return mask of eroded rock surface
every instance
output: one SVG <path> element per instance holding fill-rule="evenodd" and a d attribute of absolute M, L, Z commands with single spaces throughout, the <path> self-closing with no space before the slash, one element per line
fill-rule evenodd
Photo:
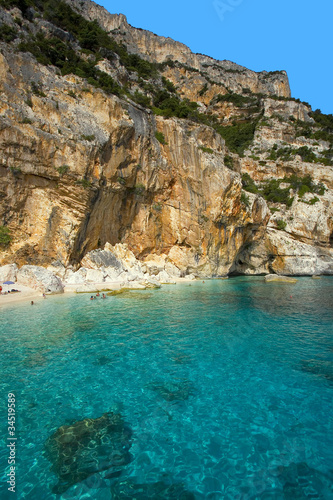
<path fill-rule="evenodd" d="M 130 89 L 131 95 L 108 93 L 86 79 L 73 74 L 62 76 L 60 69 L 51 64 L 41 65 L 29 51 L 20 51 L 18 35 L 9 43 L 1 42 L 0 67 L 0 224 L 10 228 L 12 244 L 1 248 L 0 264 L 12 263 L 47 266 L 62 279 L 81 284 L 87 279 L 73 273 L 80 267 L 103 272 L 97 278 L 106 281 L 143 279 L 145 274 L 156 275 L 165 271 L 171 279 L 192 273 L 197 276 L 222 276 L 229 273 L 333 274 L 333 173 L 330 137 L 315 121 L 309 105 L 291 98 L 287 74 L 282 71 L 257 73 L 229 61 L 217 61 L 204 55 L 194 54 L 183 44 L 131 27 L 124 16 L 110 14 L 102 7 L 90 1 L 66 0 L 69 5 L 87 19 L 94 20 L 117 42 L 125 44 L 129 54 L 140 54 L 144 62 L 156 64 L 158 75 L 144 80 L 126 66 L 117 53 L 100 52 L 97 69 L 120 87 Z M 1 9 L 0 17 L 11 29 L 24 35 L 42 30 L 48 37 L 55 36 L 82 55 L 81 48 L 72 33 L 36 15 L 31 19 L 16 8 L 11 10 Z M 325 189 L 319 194 L 293 192 L 290 206 L 263 198 L 264 184 L 271 179 L 282 179 L 291 175 L 303 178 L 309 175 L 315 184 Z M 191 101 L 199 114 L 194 119 L 188 112 L 184 118 L 152 111 L 155 96 L 151 93 L 156 81 L 164 93 L 169 88 L 169 97 L 187 105 Z M 221 128 L 245 125 L 253 130 L 241 151 L 226 139 Z M 258 186 L 258 192 L 244 192 L 244 174 L 248 174 Z M 138 97 L 146 97 L 151 104 L 144 107 Z M 87 270 L 89 281 L 98 274 Z M 237 138 L 242 141 L 243 128 Z"/>

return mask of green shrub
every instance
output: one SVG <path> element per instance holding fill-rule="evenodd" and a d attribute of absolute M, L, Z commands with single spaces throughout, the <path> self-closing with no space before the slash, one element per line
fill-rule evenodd
<path fill-rule="evenodd" d="M 150 107 L 151 103 L 151 101 L 150 97 L 136 90 L 133 96 L 131 96 L 135 102 L 144 107 Z"/>
<path fill-rule="evenodd" d="M 257 120 L 250 122 L 242 123 L 229 126 L 224 126 L 218 125 L 214 127 L 220 134 L 225 140 L 227 147 L 232 151 L 242 156 L 245 150 L 249 147 L 253 140 L 256 127 L 257 123 Z"/>
<path fill-rule="evenodd" d="M 251 177 L 248 173 L 244 173 L 243 175 L 242 173 L 242 183 L 243 189 L 247 191 L 255 194 L 259 193 L 259 190 L 255 183 Z"/>
<path fill-rule="evenodd" d="M 32 0 L 0 0 L 0 6 L 5 7 L 3 8 L 9 9 L 14 7 L 18 7 L 22 12 L 25 15 L 26 12 L 29 7 L 34 5 L 34 1 Z"/>
<path fill-rule="evenodd" d="M 171 94 L 164 89 L 160 90 L 157 90 L 154 96 L 153 103 L 153 112 L 157 115 L 168 117 L 175 116 L 181 118 L 193 118 L 198 119 L 198 115 L 197 111 L 198 105 L 196 102 L 191 102 L 187 99 L 182 100 L 175 94 Z"/>
<path fill-rule="evenodd" d="M 209 84 L 205 83 L 199 92 L 198 95 L 202 97 L 207 91 L 208 89 L 208 85 Z"/>
<path fill-rule="evenodd" d="M 305 193 L 309 192 L 311 191 L 310 187 L 305 184 L 302 184 L 299 189 L 298 192 L 299 197 L 303 197 Z"/>
<path fill-rule="evenodd" d="M 0 27 L 0 40 L 4 42 L 10 43 L 12 41 L 16 38 L 17 38 L 17 31 L 12 27 L 8 25 L 4 24 L 3 23 Z"/>
<path fill-rule="evenodd" d="M 323 127 L 327 130 L 333 132 L 333 115 L 331 114 L 323 114 L 320 109 L 318 109 L 308 114 L 314 119 L 316 123 Z"/>
<path fill-rule="evenodd" d="M 276 221 L 277 229 L 280 230 L 285 230 L 285 229 L 287 225 L 287 224 L 284 220 L 280 219 Z"/>
<path fill-rule="evenodd" d="M 33 107 L 33 103 L 31 98 L 29 95 L 26 101 L 26 104 L 30 107 L 32 108 Z"/>
<path fill-rule="evenodd" d="M 213 99 L 212 103 L 224 102 L 228 102 L 233 104 L 237 107 L 243 107 L 248 104 L 253 104 L 257 102 L 257 99 L 254 97 L 249 97 L 234 93 L 229 93 L 224 95 L 220 94 L 219 94 L 215 97 Z"/>
<path fill-rule="evenodd" d="M 95 140 L 95 135 L 84 135 L 84 134 L 80 136 L 81 140 L 89 141 L 90 142 L 94 140 Z"/>
<path fill-rule="evenodd" d="M 69 170 L 70 167 L 67 165 L 63 165 L 61 166 L 56 169 L 61 176 L 65 175 Z"/>
<path fill-rule="evenodd" d="M 161 212 L 163 207 L 162 208 L 162 203 L 156 203 L 152 205 L 152 209 L 156 211 L 157 212 Z"/>
<path fill-rule="evenodd" d="M 316 184 L 314 183 L 312 178 L 309 174 L 303 177 L 298 177 L 294 174 L 289 177 L 285 177 L 282 182 L 289 183 L 293 190 L 298 190 L 299 196 L 302 196 L 306 192 L 317 193 L 315 194 L 323 195 L 325 192 L 325 188 L 322 183 Z"/>
<path fill-rule="evenodd" d="M 214 151 L 210 148 L 205 147 L 203 146 L 199 146 L 199 149 L 206 153 L 210 154 L 214 154 Z"/>
<path fill-rule="evenodd" d="M 117 180 L 118 183 L 124 186 L 126 184 L 126 180 L 122 177 L 118 177 Z"/>
<path fill-rule="evenodd" d="M 145 191 L 145 187 L 142 183 L 138 183 L 140 184 L 135 185 L 133 189 L 134 193 L 137 195 L 142 195 Z"/>
<path fill-rule="evenodd" d="M 275 144 L 269 154 L 268 159 L 271 160 L 275 161 L 279 159 L 283 160 L 284 161 L 288 161 L 292 158 L 291 153 L 292 155 L 292 151 L 290 147 L 284 147 L 278 148 L 277 144 Z"/>
<path fill-rule="evenodd" d="M 224 158 L 224 165 L 228 168 L 232 170 L 234 169 L 234 167 L 233 158 L 229 155 L 225 155 Z"/>
<path fill-rule="evenodd" d="M 166 79 L 163 75 L 162 80 L 163 85 L 167 90 L 168 91 L 172 93 L 176 93 L 176 88 L 173 83 L 170 80 Z"/>
<path fill-rule="evenodd" d="M 76 184 L 81 186 L 85 188 L 88 188 L 92 186 L 91 180 L 90 182 L 89 180 L 85 178 L 83 179 L 78 180 L 77 179 Z"/>
<path fill-rule="evenodd" d="M 13 174 L 14 175 L 18 175 L 22 173 L 22 171 L 20 167 L 9 167 L 9 169 Z"/>
<path fill-rule="evenodd" d="M 242 191 L 241 196 L 241 203 L 245 205 L 247 207 L 249 207 L 250 203 L 249 201 L 249 197 Z"/>
<path fill-rule="evenodd" d="M 162 145 L 166 145 L 167 144 L 165 138 L 164 134 L 161 132 L 156 131 L 155 133 L 155 137 Z"/>
<path fill-rule="evenodd" d="M 21 121 L 20 123 L 25 124 L 31 124 L 33 123 L 32 120 L 26 117 L 24 117 Z"/>
<path fill-rule="evenodd" d="M 295 154 L 300 155 L 302 159 L 302 161 L 307 162 L 314 162 L 317 158 L 313 151 L 311 150 L 306 146 L 303 146 L 295 150 Z"/>
<path fill-rule="evenodd" d="M 56 37 L 47 38 L 41 32 L 32 37 L 28 41 L 19 43 L 19 50 L 32 53 L 40 64 L 47 65 L 53 65 L 57 67 L 61 70 L 62 75 L 64 75 L 72 73 L 82 78 L 86 78 L 90 84 L 101 89 L 110 94 L 120 95 L 124 92 L 119 85 L 113 80 L 111 76 L 100 70 L 96 66 L 96 61 L 85 61 L 78 56 L 72 47 Z"/>
<path fill-rule="evenodd" d="M 0 226 L 0 247 L 6 248 L 5 247 L 9 246 L 10 243 L 12 238 L 11 237 L 9 228 L 5 226 Z"/>
<path fill-rule="evenodd" d="M 31 89 L 32 93 L 40 97 L 46 97 L 46 95 L 39 87 L 35 82 L 32 82 L 31 85 Z"/>
<path fill-rule="evenodd" d="M 275 203 L 280 203 L 284 204 L 289 207 L 291 206 L 293 200 L 294 199 L 290 197 L 289 188 L 280 189 L 281 179 L 272 179 L 265 183 L 262 189 L 262 193 L 265 199 L 270 202 Z"/>

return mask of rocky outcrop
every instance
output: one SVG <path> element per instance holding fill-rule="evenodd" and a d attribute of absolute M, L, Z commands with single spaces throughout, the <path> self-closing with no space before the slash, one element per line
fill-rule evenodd
<path fill-rule="evenodd" d="M 1 42 L 0 65 L 0 225 L 8 226 L 12 235 L 12 245 L 0 249 L 0 264 L 37 265 L 46 267 L 67 283 L 80 286 L 88 282 L 141 281 L 153 276 L 164 283 L 191 274 L 198 276 L 224 276 L 229 273 L 264 274 L 275 272 L 286 274 L 333 274 L 333 169 L 330 160 L 330 143 L 320 137 L 316 139 L 311 136 L 318 132 L 309 106 L 291 99 L 287 75 L 283 72 L 257 73 L 227 61 L 218 61 L 192 52 L 180 43 L 131 27 L 124 16 L 112 15 L 91 1 L 67 0 L 68 4 L 89 19 L 95 19 L 117 41 L 125 44 L 129 54 L 140 54 L 145 61 L 160 63 L 170 60 L 151 81 L 130 70 L 116 53 L 99 58 L 98 69 L 119 85 L 126 85 L 127 94 L 118 92 L 119 96 L 107 93 L 94 82 L 72 74 L 62 76 L 60 69 L 50 65 L 41 65 L 31 53 L 18 51 L 19 38 L 12 45 Z M 323 185 L 324 190 L 319 194 L 293 192 L 290 206 L 264 198 L 262 186 L 271 179 L 281 179 L 291 175 L 299 177 L 310 176 L 316 185 Z M 72 34 L 36 15 L 33 21 L 21 16 L 20 10 L 2 11 L 2 20 L 15 29 L 18 18 L 24 27 L 23 34 L 40 29 L 48 35 L 57 36 L 82 55 Z M 153 112 L 156 84 L 161 92 L 170 91 L 170 99 L 189 107 L 187 99 L 195 102 L 192 113 L 162 116 L 165 109 Z M 244 192 L 244 174 L 248 174 L 259 187 L 254 193 Z M 231 134 L 239 127 L 235 141 L 222 138 L 221 127 L 227 127 Z M 151 107 L 139 104 L 146 97 Z M 287 148 L 289 156 L 282 151 Z"/>
<path fill-rule="evenodd" d="M 242 88 L 248 88 L 255 93 L 272 94 L 285 97 L 290 97 L 290 89 L 287 74 L 283 71 L 269 73 L 265 71 L 257 73 L 230 61 L 219 61 L 202 54 L 194 54 L 187 46 L 168 37 L 159 36 L 149 31 L 135 28 L 128 24 L 126 16 L 122 14 L 111 14 L 104 8 L 94 2 L 75 0 L 65 0 L 86 18 L 98 20 L 100 26 L 113 36 L 120 43 L 124 43 L 130 53 L 138 54 L 151 62 L 161 63 L 171 60 L 193 69 L 209 75 L 210 79 L 230 89 L 234 92 L 242 92 Z"/>
<path fill-rule="evenodd" d="M 30 265 L 26 265 L 21 267 L 17 273 L 17 283 L 33 288 L 42 292 L 43 293 L 49 293 L 54 294 L 59 293 L 63 293 L 63 286 L 59 278 L 49 271 L 40 267 Z"/>

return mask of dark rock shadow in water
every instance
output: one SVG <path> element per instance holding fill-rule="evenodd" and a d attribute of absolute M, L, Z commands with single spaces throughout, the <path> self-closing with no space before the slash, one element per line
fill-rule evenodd
<path fill-rule="evenodd" d="M 132 461 L 129 451 L 131 444 L 131 429 L 124 422 L 121 415 L 109 412 L 96 419 L 87 418 L 69 425 L 63 425 L 52 435 L 47 440 L 45 444 L 45 456 L 52 463 L 51 470 L 58 476 L 59 482 L 53 489 L 54 493 L 60 494 L 64 492 L 71 486 L 82 481 L 94 473 L 110 469 L 115 471 Z"/>
<path fill-rule="evenodd" d="M 167 401 L 183 401 L 187 400 L 190 396 L 194 394 L 194 388 L 192 383 L 187 380 L 182 381 L 168 382 L 163 383 L 153 382 L 147 385 L 147 388 L 154 391 Z"/>
<path fill-rule="evenodd" d="M 333 383 L 333 364 L 331 361 L 323 360 L 318 360 L 312 359 L 310 360 L 306 360 L 302 361 L 301 366 L 302 371 L 310 373 L 324 378 Z"/>
<path fill-rule="evenodd" d="M 287 467 L 283 466 L 277 468 L 277 475 L 283 486 L 283 494 L 285 500 L 304 500 L 312 498 L 323 499 L 333 498 L 333 476 L 328 475 L 310 467 L 304 462 L 300 462 L 298 463 L 290 463 Z"/>

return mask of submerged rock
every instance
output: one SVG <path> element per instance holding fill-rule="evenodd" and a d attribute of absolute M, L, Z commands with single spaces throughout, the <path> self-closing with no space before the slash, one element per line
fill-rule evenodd
<path fill-rule="evenodd" d="M 159 481 L 155 483 L 150 483 L 138 484 L 130 480 L 125 480 L 117 483 L 111 487 L 112 496 L 113 500 L 158 500 L 195 500 L 195 497 L 193 493 L 186 490 L 183 484 L 179 483 L 172 484 L 168 484 L 162 481 Z"/>
<path fill-rule="evenodd" d="M 297 281 L 297 279 L 289 276 L 286 276 L 271 274 L 265 276 L 265 282 L 273 282 L 292 283 L 296 283 Z"/>
<path fill-rule="evenodd" d="M 147 385 L 148 388 L 158 393 L 161 397 L 167 401 L 182 401 L 187 400 L 190 396 L 194 394 L 194 389 L 193 385 L 190 381 L 186 380 L 185 381 L 169 382 L 160 384 L 153 382 Z"/>
<path fill-rule="evenodd" d="M 297 463 L 292 463 L 287 466 L 282 466 L 277 468 L 277 474 L 278 478 L 283 485 L 283 490 L 284 498 L 297 499 L 319 498 L 321 499 L 332 498 L 333 492 L 333 474 L 325 474 L 308 466 L 308 464 L 304 462 L 299 462 Z"/>
<path fill-rule="evenodd" d="M 114 290 L 108 293 L 107 294 L 107 295 L 112 296 L 117 296 L 123 298 L 140 299 L 145 300 L 149 299 L 154 295 L 151 293 L 141 293 L 146 289 L 133 289 L 123 288 L 119 290 Z"/>
<path fill-rule="evenodd" d="M 121 415 L 109 412 L 96 419 L 87 418 L 70 425 L 61 426 L 55 433 L 48 438 L 45 444 L 45 455 L 52 464 L 51 471 L 58 475 L 59 483 L 52 489 L 56 493 L 63 493 L 71 486 L 82 481 L 91 475 L 97 472 L 110 469 L 116 469 L 129 463 L 131 459 L 129 452 L 131 444 L 131 430 L 125 424 Z"/>
<path fill-rule="evenodd" d="M 322 377 L 333 383 L 333 364 L 331 361 L 323 360 L 317 360 L 313 359 L 311 360 L 307 360 L 302 362 L 301 369 L 306 372 Z"/>

